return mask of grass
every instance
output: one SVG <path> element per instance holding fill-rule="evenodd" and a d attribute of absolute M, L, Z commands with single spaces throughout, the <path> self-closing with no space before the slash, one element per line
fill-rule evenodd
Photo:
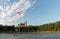
<path fill-rule="evenodd" d="M 15 34 L 13 33 L 18 34 L 60 34 L 60 31 L 43 31 L 39 32 L 0 32 L 0 34 Z"/>

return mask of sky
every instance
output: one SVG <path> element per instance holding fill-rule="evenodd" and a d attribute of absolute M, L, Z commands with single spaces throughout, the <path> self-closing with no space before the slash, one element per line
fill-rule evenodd
<path fill-rule="evenodd" d="M 22 22 L 28 21 L 26 22 L 30 25 L 39 25 L 53 22 L 60 21 L 60 0 L 0 0 L 0 24 L 12 24 L 16 25 Z M 19 13 L 18 14 L 18 12 L 19 12 Z"/>

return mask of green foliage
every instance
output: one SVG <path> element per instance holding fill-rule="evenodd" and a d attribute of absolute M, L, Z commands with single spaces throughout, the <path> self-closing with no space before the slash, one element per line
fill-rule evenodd
<path fill-rule="evenodd" d="M 12 26 L 8 25 L 0 25 L 0 32 L 36 32 L 40 31 L 38 32 L 43 31 L 60 31 L 60 22 L 58 20 L 57 22 L 45 24 L 37 26 L 30 25 L 26 27 L 15 27 L 15 25 L 10 25 Z"/>
<path fill-rule="evenodd" d="M 52 23 L 44 24 L 39 26 L 38 29 L 40 31 L 60 31 L 60 22 L 58 21 L 54 23 Z"/>
<path fill-rule="evenodd" d="M 12 24 L 12 26 L 4 25 L 0 25 L 0 32 L 14 32 L 15 28 Z"/>
<path fill-rule="evenodd" d="M 27 27 L 20 27 L 20 32 L 35 32 L 39 29 L 38 28 L 37 26 L 29 26 Z"/>

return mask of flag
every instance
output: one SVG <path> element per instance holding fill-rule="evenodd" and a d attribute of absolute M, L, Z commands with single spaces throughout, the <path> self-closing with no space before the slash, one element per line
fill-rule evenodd
<path fill-rule="evenodd" d="M 23 14 L 22 13 L 21 11 L 16 13 L 19 15 Z"/>

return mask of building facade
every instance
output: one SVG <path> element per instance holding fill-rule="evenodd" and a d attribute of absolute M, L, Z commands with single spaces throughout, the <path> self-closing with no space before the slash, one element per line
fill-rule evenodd
<path fill-rule="evenodd" d="M 26 21 L 23 23 L 18 24 L 19 27 L 27 27 L 27 21 Z"/>

